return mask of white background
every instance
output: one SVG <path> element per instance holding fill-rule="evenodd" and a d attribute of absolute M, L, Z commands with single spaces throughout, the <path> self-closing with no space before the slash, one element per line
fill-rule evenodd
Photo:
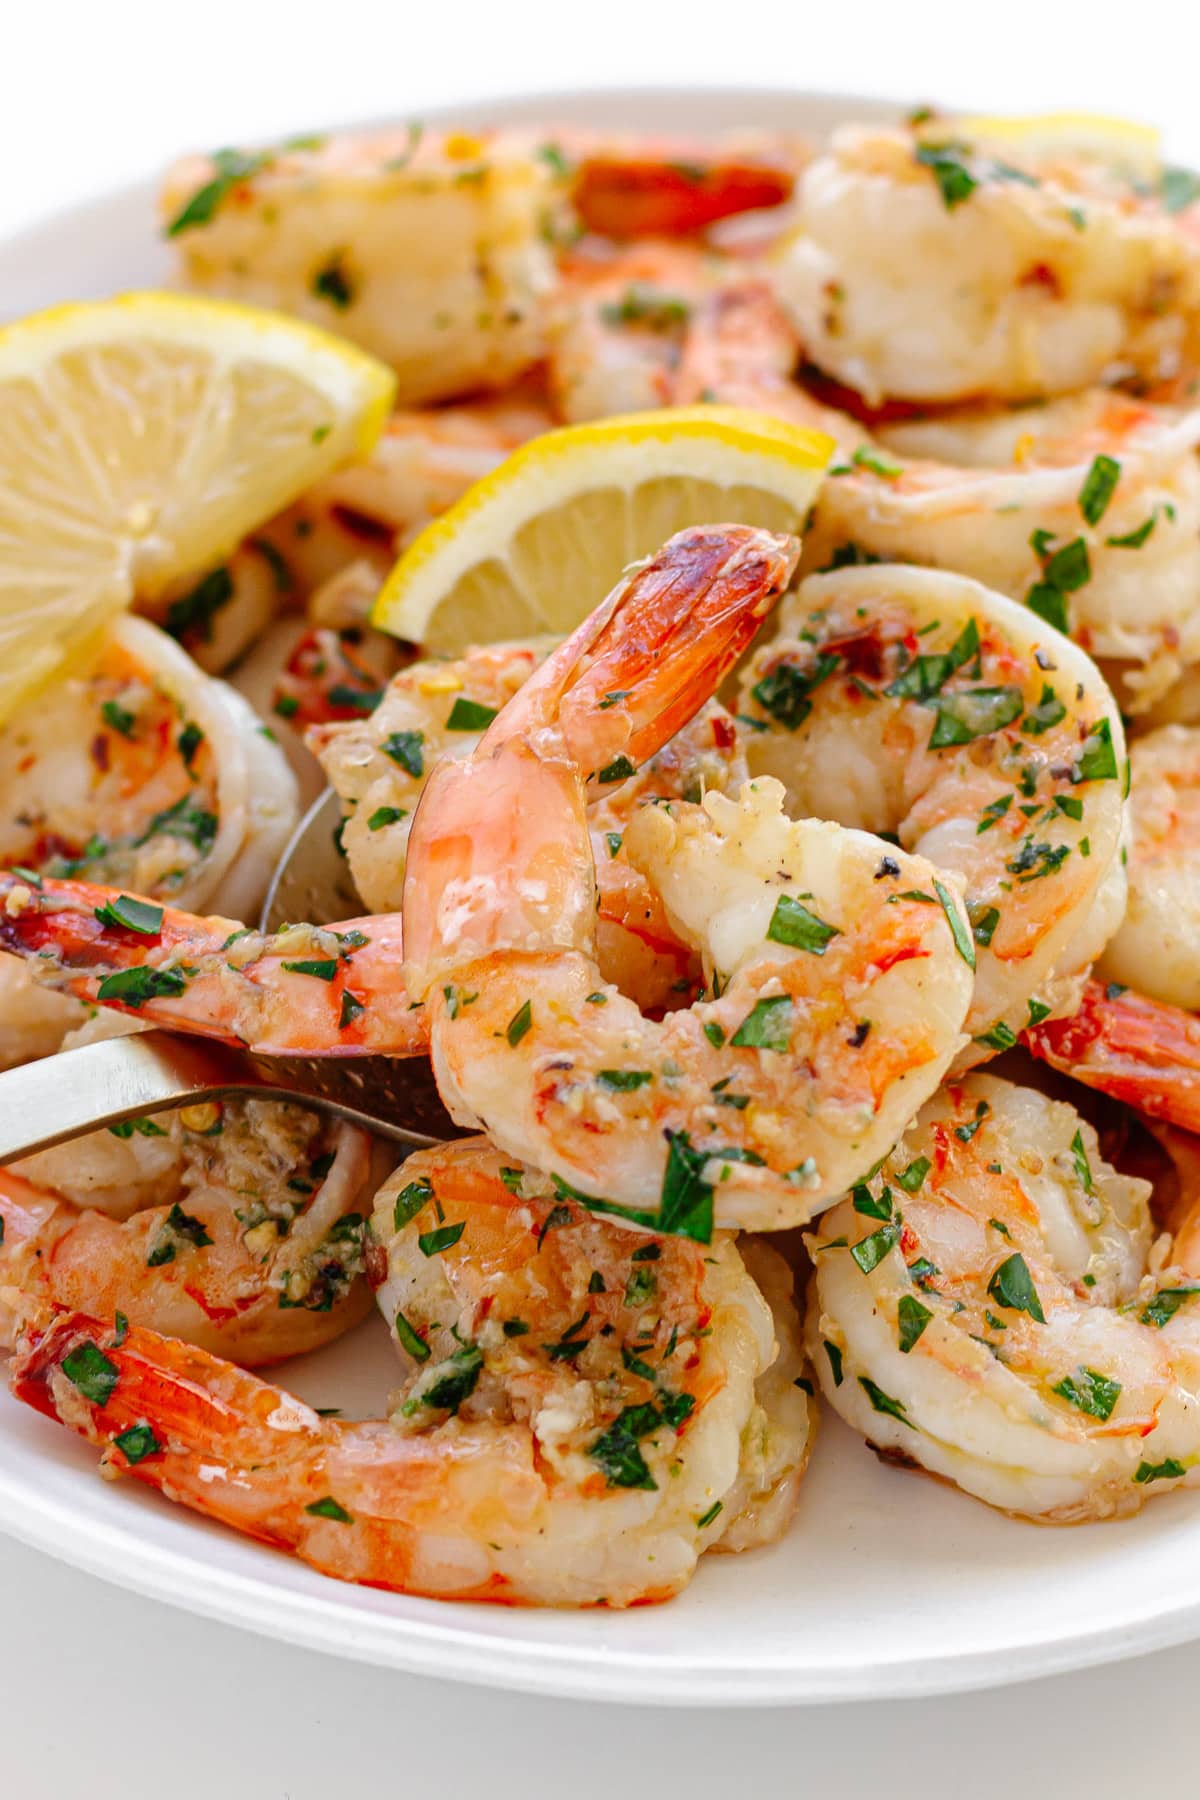
<path fill-rule="evenodd" d="M 1195 1789 L 1200 1646 L 1076 1676 L 953 1700 L 769 1713 L 688 1713 L 544 1702 L 388 1674 L 277 1646 L 130 1596 L 0 1539 L 0 1784 L 13 1799 L 311 1800 L 378 1793 L 531 1800 L 673 1793 L 701 1800 L 752 1784 L 753 1792 L 904 1799 L 952 1790 L 978 1800 Z M 1107 1 L 937 5 L 753 0 L 683 1 L 475 0 L 341 0 L 325 6 L 275 0 L 29 5 L 0 4 L 0 237 L 58 207 L 155 170 L 177 150 L 272 137 L 367 115 L 417 116 L 435 102 L 546 87 L 740 83 L 838 89 L 1018 110 L 1071 107 L 1122 113 L 1165 125 L 1175 155 L 1200 163 L 1200 14 L 1192 3 L 1112 7 Z"/>

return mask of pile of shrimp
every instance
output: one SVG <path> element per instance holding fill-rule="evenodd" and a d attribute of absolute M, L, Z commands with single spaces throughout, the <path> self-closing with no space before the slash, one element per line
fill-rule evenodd
<path fill-rule="evenodd" d="M 897 126 L 842 127 L 824 147 L 766 132 L 692 141 L 557 129 L 374 132 L 187 159 L 166 180 L 162 220 L 187 286 L 306 316 L 361 343 L 396 369 L 401 404 L 369 459 L 330 476 L 210 571 L 109 629 L 90 666 L 0 730 L 0 1065 L 157 1024 L 277 1055 L 426 1058 L 460 1138 L 409 1156 L 271 1099 L 186 1108 L 95 1134 L 0 1171 L 0 1327 L 14 1395 L 98 1448 L 101 1466 L 342 1579 L 425 1596 L 528 1605 L 628 1607 L 678 1594 L 705 1552 L 769 1546 L 790 1527 L 823 1404 L 895 1469 L 924 1471 L 1013 1516 L 1054 1524 L 1117 1518 L 1200 1477 L 1200 177 L 1056 137 L 925 113 Z M 557 424 L 718 401 L 824 431 L 831 461 L 801 536 L 719 521 L 686 528 L 625 574 L 566 640 L 480 644 L 449 661 L 375 632 L 370 607 L 397 553 L 512 450 Z M 265 931 L 253 922 L 287 833 L 326 780 L 342 805 L 339 840 L 363 913 Z M 365 1325 L 373 1298 L 395 1355 L 396 1387 L 371 1419 L 315 1410 L 260 1370 Z"/>

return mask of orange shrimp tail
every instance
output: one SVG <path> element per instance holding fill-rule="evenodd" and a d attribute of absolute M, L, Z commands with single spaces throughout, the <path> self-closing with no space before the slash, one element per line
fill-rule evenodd
<path fill-rule="evenodd" d="M 1024 1032 L 1023 1041 L 1032 1054 L 1074 1079 L 1154 1117 L 1191 1131 L 1200 1131 L 1200 1019 L 1183 1009 L 1093 981 L 1087 984 L 1079 1010 L 1070 1018 L 1046 1022 Z"/>
<path fill-rule="evenodd" d="M 713 154 L 712 147 L 680 140 L 635 149 L 601 148 L 584 157 L 577 169 L 573 191 L 574 206 L 588 230 L 610 237 L 683 236 L 698 233 L 720 219 L 746 211 L 779 206 L 792 196 L 796 167 L 781 154 Z"/>
<path fill-rule="evenodd" d="M 287 1395 L 209 1353 L 134 1325 L 121 1330 L 78 1311 L 54 1310 L 22 1333 L 10 1371 L 10 1389 L 20 1401 L 71 1429 L 101 1450 L 107 1472 L 127 1474 L 194 1509 L 265 1541 L 288 1547 L 296 1542 L 294 1493 L 305 1483 L 283 1480 L 280 1472 L 290 1463 L 302 1478 L 305 1463 L 318 1463 L 322 1442 L 321 1420 L 298 1402 L 291 1402 L 286 1434 L 269 1423 Z M 245 1479 L 255 1465 L 273 1470 L 270 1483 Z M 200 1478 L 200 1463 L 212 1479 Z M 290 1496 L 281 1507 L 278 1495 Z"/>
<path fill-rule="evenodd" d="M 632 573 L 563 648 L 563 683 L 557 719 L 572 760 L 587 773 L 601 770 L 622 755 L 637 765 L 656 752 L 695 716 L 747 648 L 793 576 L 801 548 L 795 537 L 739 525 L 712 525 L 678 531 L 644 566 Z M 500 728 L 497 738 L 513 733 Z"/>

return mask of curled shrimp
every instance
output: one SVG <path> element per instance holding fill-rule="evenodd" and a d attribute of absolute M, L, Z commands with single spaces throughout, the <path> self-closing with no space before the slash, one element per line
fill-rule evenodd
<path fill-rule="evenodd" d="M 894 835 L 905 848 L 963 877 L 977 961 L 974 990 L 965 1028 L 975 1040 L 962 1062 L 1011 1046 L 1024 1026 L 1075 1006 L 1080 979 L 1121 918 L 1125 891 L 1120 855 L 1125 764 L 1121 721 L 1111 694 L 1086 654 L 1026 609 L 959 576 L 898 566 L 840 569 L 804 580 L 782 609 L 780 635 L 754 654 L 742 679 L 739 715 L 755 723 L 746 748 L 752 772 L 785 780 L 790 811 L 828 813 L 846 825 Z"/>
<path fill-rule="evenodd" d="M 91 666 L 41 694 L 7 722 L 0 735 L 0 861 L 56 876 L 86 875 L 200 907 L 218 894 L 239 910 L 256 908 L 296 817 L 295 785 L 282 757 L 241 695 L 200 672 L 173 641 L 144 620 L 126 617 L 110 627 Z"/>
<path fill-rule="evenodd" d="M 815 1367 L 829 1403 L 889 1460 L 930 1470 L 1005 1511 L 1047 1522 L 1066 1523 L 1131 1514 L 1151 1495 L 1183 1482 L 1200 1462 L 1200 1286 L 1165 1241 L 1152 1255 L 1147 1182 L 1122 1176 L 1101 1159 L 1093 1130 L 1071 1107 L 1026 1088 L 976 1075 L 948 1085 L 923 1111 L 878 1175 L 825 1216 L 810 1245 L 816 1265 L 806 1333 Z"/>
<path fill-rule="evenodd" d="M 292 313 L 352 339 L 394 367 L 402 404 L 445 398 L 510 382 L 538 358 L 544 345 L 539 301 L 552 279 L 552 259 L 540 227 L 556 191 L 549 166 L 497 133 L 433 132 L 404 126 L 252 153 L 233 151 L 186 159 L 169 172 L 162 197 L 165 222 L 190 288 Z"/>
<path fill-rule="evenodd" d="M 43 979 L 88 1000 L 179 1029 L 220 1038 L 266 1053 L 319 1055 L 422 1054 L 428 1043 L 427 1015 L 404 981 L 400 914 L 381 913 L 322 928 L 302 923 L 272 936 L 249 930 L 234 919 L 198 917 L 90 884 L 24 873 L 0 874 L 0 946 L 33 962 Z M 793 542 L 740 526 L 682 532 L 655 556 L 630 570 L 594 617 L 598 634 L 607 615 L 622 607 L 645 628 L 640 663 L 626 671 L 645 688 L 647 710 L 632 737 L 623 706 L 600 707 L 599 724 L 572 711 L 581 746 L 608 737 L 615 771 L 605 786 L 621 780 L 622 755 L 651 756 L 698 711 L 774 600 L 795 561 Z M 655 679 L 665 639 L 656 609 L 665 591 L 674 610 L 669 623 L 677 633 L 698 634 L 687 678 L 667 686 Z M 397 760 L 415 762 L 411 744 Z"/>
<path fill-rule="evenodd" d="M 1152 379 L 1176 371 L 1197 289 L 1197 249 L 1183 221 L 1170 216 L 1154 187 L 1086 156 L 1052 157 L 1022 145 L 1020 130 L 998 141 L 937 119 L 909 129 L 849 126 L 834 133 L 828 151 L 809 165 L 800 184 L 796 229 L 777 272 L 813 362 L 875 403 L 891 397 L 930 402 L 1037 399 L 1080 389 L 1119 369 Z"/>
<path fill-rule="evenodd" d="M 715 1206 L 722 1223 L 777 1226 L 802 1220 L 882 1154 L 949 1065 L 971 990 L 969 932 L 954 893 L 921 858 L 890 858 L 879 841 L 815 822 L 795 824 L 780 815 L 778 783 L 640 810 L 625 832 L 624 851 L 659 890 L 676 932 L 704 956 L 721 995 L 653 1022 L 604 980 L 595 959 L 594 876 L 585 807 L 589 792 L 625 777 L 722 676 L 791 574 L 796 543 L 748 527 L 682 532 L 662 554 L 658 581 L 620 589 L 522 686 L 467 760 L 437 765 L 422 797 L 410 838 L 404 902 L 410 990 L 426 1002 L 434 1068 L 443 1099 L 460 1122 L 481 1123 L 507 1154 L 557 1175 L 575 1195 L 665 1230 L 709 1231 Z M 673 560 L 703 558 L 708 580 L 687 590 L 670 575 Z"/>
<path fill-rule="evenodd" d="M 326 1574 L 399 1591 L 510 1604 L 623 1606 L 668 1598 L 686 1584 L 702 1551 L 724 1539 L 731 1548 L 777 1534 L 790 1512 L 812 1431 L 794 1312 L 781 1260 L 765 1246 L 755 1252 L 772 1281 L 775 1315 L 729 1239 L 710 1247 L 630 1235 L 538 1189 L 525 1198 L 524 1175 L 483 1142 L 468 1142 L 417 1155 L 376 1196 L 370 1257 L 406 1374 L 385 1418 L 352 1422 L 320 1417 L 300 1400 L 206 1353 L 133 1325 L 124 1337 L 96 1318 L 66 1311 L 31 1324 L 13 1368 L 14 1392 L 102 1448 L 105 1473 L 129 1475 L 206 1515 L 294 1553 Z"/>
<path fill-rule="evenodd" d="M 1104 979 L 1137 989 L 1142 994 L 1196 1012 L 1200 1004 L 1200 730 L 1170 724 L 1133 742 L 1130 749 L 1131 778 L 1129 804 L 1130 830 L 1127 863 L 1129 902 L 1125 918 L 1107 945 L 1097 973 Z"/>
<path fill-rule="evenodd" d="M 1200 438 L 1200 411 L 1181 414 L 1118 393 L 1095 389 L 1035 407 L 952 416 L 879 428 L 884 449 L 858 449 L 825 485 L 805 550 L 809 568 L 835 566 L 849 558 L 915 562 L 972 576 L 1055 622 L 1123 681 L 1129 708 L 1144 712 L 1200 654 L 1200 628 L 1194 620 L 1194 596 L 1200 583 L 1200 471 L 1194 454 Z"/>
<path fill-rule="evenodd" d="M 364 1212 L 385 1167 L 366 1133 L 344 1125 L 327 1126 L 317 1115 L 275 1102 L 249 1101 L 186 1109 L 163 1124 L 141 1121 L 127 1144 L 155 1156 L 161 1137 L 173 1152 L 168 1173 L 178 1197 L 119 1218 L 32 1182 L 15 1169 L 0 1170 L 0 1340 L 11 1344 L 17 1320 L 47 1306 L 87 1309 L 127 1320 L 251 1365 L 319 1349 L 361 1319 L 369 1308 L 369 1290 L 362 1280 Z M 147 1124 L 157 1136 L 140 1137 Z"/>

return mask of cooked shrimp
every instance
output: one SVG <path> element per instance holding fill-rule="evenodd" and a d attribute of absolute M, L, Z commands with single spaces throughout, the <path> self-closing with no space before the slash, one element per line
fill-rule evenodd
<path fill-rule="evenodd" d="M 1019 147 L 965 141 L 949 120 L 910 129 L 849 126 L 835 132 L 828 151 L 808 166 L 800 185 L 797 230 L 783 254 L 779 277 L 811 359 L 874 403 L 891 396 L 929 402 L 1033 399 L 1069 392 L 1133 369 L 1149 379 L 1174 372 L 1184 343 L 1187 311 L 1196 307 L 1199 258 L 1195 241 L 1155 195 L 1090 160 L 1028 156 Z"/>
<path fill-rule="evenodd" d="M 369 1291 L 362 1281 L 364 1210 L 386 1167 L 367 1134 L 279 1102 L 250 1100 L 183 1109 L 165 1122 L 141 1121 L 132 1135 L 151 1155 L 162 1136 L 172 1148 L 175 1199 L 118 1219 L 32 1182 L 13 1169 L 0 1170 L 0 1341 L 10 1343 L 17 1319 L 47 1304 L 114 1314 L 250 1365 L 316 1350 L 358 1321 L 369 1308 Z M 161 1136 L 140 1137 L 146 1126 Z"/>
<path fill-rule="evenodd" d="M 692 309 L 720 277 L 723 263 L 696 247 L 651 241 L 620 248 L 586 246 L 564 261 L 550 314 L 549 386 L 559 415 L 568 422 L 579 422 L 615 414 L 651 410 L 677 403 L 674 386 Z"/>
<path fill-rule="evenodd" d="M 457 661 L 416 663 L 398 673 L 369 717 L 317 727 L 307 735 L 347 813 L 341 840 L 358 890 L 373 912 L 400 911 L 412 816 L 430 770 L 442 756 L 464 758 L 474 753 L 484 730 L 550 650 L 548 641 L 534 644 L 499 644 L 473 649 Z M 654 888 L 623 853 L 623 831 L 638 809 L 653 800 L 698 799 L 705 790 L 730 791 L 748 776 L 736 723 L 717 703 L 711 702 L 635 775 L 593 802 L 588 811 L 598 887 L 597 956 L 605 977 L 652 1009 L 679 1005 L 679 994 L 702 985 L 693 951 L 676 937 Z"/>
<path fill-rule="evenodd" d="M 0 873 L 0 948 L 29 959 L 42 979 L 79 997 L 155 1023 L 272 1054 L 355 1056 L 377 1052 L 400 1056 L 423 1053 L 428 1037 L 422 1013 L 412 1007 L 402 978 L 400 918 L 373 915 L 323 928 L 299 923 L 270 936 L 223 917 L 201 917 L 146 902 L 115 889 L 47 877 L 32 883 L 20 874 Z"/>
<path fill-rule="evenodd" d="M 434 1069 L 443 1099 L 460 1122 L 481 1123 L 510 1156 L 554 1173 L 576 1197 L 663 1229 L 708 1234 L 715 1204 L 721 1223 L 777 1226 L 803 1220 L 881 1155 L 943 1074 L 955 1049 L 971 986 L 970 934 L 954 894 L 921 858 L 889 858 L 878 841 L 814 822 L 794 825 L 780 815 L 778 783 L 640 810 L 627 829 L 623 849 L 660 892 L 677 933 L 704 955 L 721 996 L 653 1022 L 604 980 L 595 958 L 594 877 L 585 806 L 590 789 L 630 775 L 726 670 L 792 573 L 796 542 L 742 526 L 680 532 L 650 568 L 621 586 L 517 693 L 466 761 L 439 763 L 429 780 L 410 837 L 404 904 L 410 990 L 427 1004 Z M 940 893 L 931 910 L 914 888 Z"/>
<path fill-rule="evenodd" d="M 798 334 L 776 296 L 773 284 L 761 275 L 730 276 L 697 301 L 690 312 L 671 397 L 675 405 L 714 402 L 758 409 L 807 428 L 821 430 L 833 439 L 841 457 L 848 457 L 871 441 L 863 428 L 848 414 L 819 401 L 795 380 L 801 348 Z"/>
<path fill-rule="evenodd" d="M 621 1606 L 668 1598 L 686 1584 L 702 1551 L 725 1536 L 784 1524 L 807 1451 L 811 1415 L 802 1389 L 760 1389 L 781 1339 L 789 1368 L 799 1374 L 794 1313 L 782 1278 L 775 1290 L 778 1322 L 730 1240 L 710 1247 L 632 1236 L 540 1191 L 525 1199 L 523 1174 L 476 1141 L 414 1157 L 378 1195 L 371 1230 L 381 1296 L 407 1371 L 386 1419 L 351 1422 L 321 1418 L 299 1400 L 213 1357 L 133 1326 L 125 1337 L 77 1311 L 29 1329 L 12 1377 L 17 1395 L 101 1446 L 106 1474 L 128 1473 L 205 1514 L 295 1553 L 327 1574 L 403 1592 L 513 1604 Z"/>
<path fill-rule="evenodd" d="M 811 577 L 784 603 L 781 634 L 754 655 L 743 678 L 739 715 L 759 724 L 746 745 L 751 771 L 785 780 L 791 812 L 829 814 L 845 825 L 896 836 L 904 848 L 963 878 L 977 956 L 974 992 L 965 1027 L 975 1040 L 963 1063 L 1011 1045 L 1024 1025 L 1074 1006 L 1084 973 L 1119 921 L 1125 901 L 1120 858 L 1125 766 L 1121 721 L 1111 695 L 1087 655 L 1027 610 L 963 577 L 881 564 Z"/>
<path fill-rule="evenodd" d="M 870 440 L 850 416 L 821 403 L 795 381 L 801 342 L 765 275 L 732 268 L 727 261 L 688 247 L 650 242 L 632 245 L 620 251 L 586 249 L 565 263 L 552 338 L 549 378 L 561 415 L 572 422 L 616 413 L 713 402 L 753 408 L 830 435 L 845 456 Z"/>
<path fill-rule="evenodd" d="M 241 695 L 200 672 L 178 645 L 143 619 L 124 618 L 111 627 L 90 670 L 64 679 L 21 709 L 0 732 L 0 861 L 58 877 L 84 872 L 96 881 L 123 884 L 152 897 L 169 897 L 186 907 L 202 906 L 217 896 L 237 911 L 256 908 L 296 818 L 296 789 L 286 763 Z"/>
<path fill-rule="evenodd" d="M 506 384 L 537 359 L 543 347 L 539 299 L 552 280 L 551 254 L 539 228 L 555 193 L 548 165 L 494 134 L 428 133 L 404 126 L 379 132 L 315 140 L 263 152 L 221 151 L 214 157 L 189 157 L 169 172 L 162 200 L 167 234 L 178 248 L 189 288 L 289 312 L 347 336 L 396 368 L 401 403 L 408 404 Z"/>
<path fill-rule="evenodd" d="M 884 450 L 859 447 L 823 488 L 806 548 L 806 567 L 821 569 L 850 559 L 914 562 L 964 573 L 1028 605 L 1122 675 L 1131 708 L 1141 711 L 1154 702 L 1200 654 L 1200 628 L 1193 599 L 1200 588 L 1200 410 L 1183 415 L 1108 391 L 1094 390 L 1043 406 L 879 427 Z"/>
<path fill-rule="evenodd" d="M 1130 831 L 1127 866 L 1129 901 L 1125 919 L 1107 945 L 1098 972 L 1101 977 L 1194 1012 L 1200 1009 L 1200 730 L 1176 725 L 1162 728 L 1131 744 Z"/>
<path fill-rule="evenodd" d="M 1099 1157 L 1095 1133 L 1068 1105 L 985 1076 L 948 1085 L 924 1110 L 878 1175 L 825 1217 L 811 1243 L 816 1268 L 807 1324 L 810 1352 L 829 1403 L 889 1460 L 926 1468 L 1005 1511 L 1048 1522 L 1066 1523 L 1128 1514 L 1200 1463 L 1200 1286 L 1174 1260 L 1167 1240 L 1152 1252 L 1147 1182 L 1120 1176 Z"/>

